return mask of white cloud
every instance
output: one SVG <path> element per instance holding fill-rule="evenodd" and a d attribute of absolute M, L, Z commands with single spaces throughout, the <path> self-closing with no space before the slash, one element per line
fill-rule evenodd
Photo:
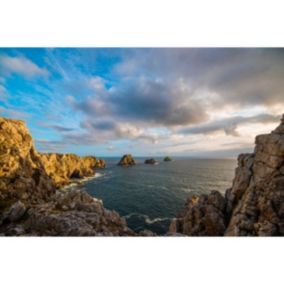
<path fill-rule="evenodd" d="M 89 87 L 94 90 L 98 92 L 102 92 L 105 91 L 105 80 L 102 78 L 98 76 L 96 76 L 89 79 L 88 84 Z"/>
<path fill-rule="evenodd" d="M 38 76 L 48 77 L 49 73 L 47 69 L 41 68 L 34 63 L 30 60 L 26 58 L 21 56 L 17 57 L 14 57 L 5 55 L 1 55 L 0 58 L 0 64 L 2 69 L 3 67 L 3 72 L 8 73 L 6 74 L 14 73 L 25 76 L 27 78 L 32 78 Z"/>
<path fill-rule="evenodd" d="M 5 101 L 6 100 L 8 96 L 8 92 L 4 86 L 0 85 L 0 101 Z"/>

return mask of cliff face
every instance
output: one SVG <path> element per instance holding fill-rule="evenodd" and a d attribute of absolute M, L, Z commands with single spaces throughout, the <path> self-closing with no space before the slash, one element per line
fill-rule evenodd
<path fill-rule="evenodd" d="M 19 199 L 24 200 L 29 200 L 30 203 L 45 199 L 55 192 L 53 180 L 46 174 L 40 156 L 36 151 L 33 145 L 32 139 L 24 123 L 21 121 L 0 118 L 0 203 L 0 207 L 5 205 L 5 204 Z"/>
<path fill-rule="evenodd" d="M 104 168 L 105 166 L 104 161 L 91 156 L 82 158 L 74 154 L 56 154 L 52 153 L 50 154 L 40 154 L 40 157 L 45 170 L 49 176 L 53 179 L 57 187 L 60 187 L 69 183 L 71 179 L 81 178 L 90 176 L 94 175 L 94 168 Z"/>
<path fill-rule="evenodd" d="M 193 235 L 214 236 L 218 235 L 233 236 L 275 236 L 284 235 L 284 115 L 279 126 L 269 134 L 257 136 L 255 149 L 253 154 L 241 154 L 238 158 L 238 165 L 232 187 L 226 191 L 225 197 L 223 197 L 217 192 L 213 192 L 209 195 L 195 196 L 190 198 L 187 202 L 185 210 L 177 218 L 173 220 L 170 226 L 169 233 L 174 234 L 179 233 L 187 235 Z"/>
<path fill-rule="evenodd" d="M 103 161 L 91 157 L 81 158 L 75 155 L 45 154 L 39 154 L 35 149 L 30 135 L 25 125 L 22 121 L 0 118 L 0 235 L 33 235 L 66 236 L 105 235 L 135 235 L 127 226 L 124 219 L 119 216 L 116 212 L 105 209 L 100 201 L 93 198 L 85 192 L 74 190 L 64 193 L 56 190 L 57 186 L 67 183 L 71 179 L 93 174 L 93 167 L 104 165 Z"/>

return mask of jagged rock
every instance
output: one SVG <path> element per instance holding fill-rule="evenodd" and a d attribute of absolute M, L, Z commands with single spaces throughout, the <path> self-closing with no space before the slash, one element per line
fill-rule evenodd
<path fill-rule="evenodd" d="M 280 125 L 269 134 L 257 136 L 255 149 L 253 154 L 241 154 L 238 158 L 238 165 L 232 187 L 226 191 L 224 202 L 225 206 L 225 210 L 220 215 L 220 210 L 214 213 L 214 223 L 208 213 L 212 209 L 209 199 L 212 193 L 208 196 L 194 197 L 189 199 L 184 213 L 178 218 L 173 220 L 169 229 L 169 233 L 183 233 L 187 235 L 218 235 L 222 234 L 226 236 L 277 236 L 284 235 L 284 114 Z M 208 229 L 208 222 L 213 226 Z"/>
<path fill-rule="evenodd" d="M 184 213 L 180 216 L 172 221 L 169 230 L 169 234 L 182 233 L 180 234 L 195 236 L 220 236 L 224 234 L 226 228 L 225 213 L 225 198 L 217 191 L 213 191 L 208 195 L 194 196 L 188 199 Z"/>
<path fill-rule="evenodd" d="M 127 167 L 132 166 L 136 164 L 134 159 L 133 158 L 131 154 L 127 154 L 123 156 L 119 162 L 118 165 L 121 166 Z"/>
<path fill-rule="evenodd" d="M 24 204 L 20 201 L 17 202 L 11 206 L 10 210 L 8 214 L 8 219 L 13 222 L 14 221 L 16 221 L 22 218 L 26 211 L 26 208 Z"/>
<path fill-rule="evenodd" d="M 77 190 L 72 190 L 65 194 L 61 194 L 46 204 L 35 206 L 28 211 L 29 218 L 24 223 L 24 225 L 27 229 L 25 233 L 29 235 L 50 236 L 88 236 L 105 235 L 112 236 L 135 235 L 127 226 L 125 220 L 119 216 L 116 212 L 105 209 L 101 202 L 97 201 L 85 192 Z"/>
<path fill-rule="evenodd" d="M 92 175 L 94 167 L 105 167 L 104 161 L 91 157 L 82 158 L 72 154 L 41 154 L 36 151 L 33 145 L 32 139 L 23 121 L 0 118 L 0 235 L 14 236 L 19 235 L 42 236 L 104 236 L 137 235 L 128 228 L 124 219 L 117 213 L 104 208 L 102 202 L 79 190 L 73 190 L 66 192 L 57 191 L 56 187 L 69 182 L 69 179 Z"/>
<path fill-rule="evenodd" d="M 168 156 L 167 155 L 164 159 L 164 162 L 169 162 L 173 160 Z"/>
<path fill-rule="evenodd" d="M 88 156 L 82 158 L 74 154 L 59 154 L 51 153 L 49 154 L 40 154 L 41 159 L 45 170 L 48 175 L 52 178 L 55 183 L 56 187 L 61 187 L 69 183 L 71 179 L 77 179 L 94 175 L 94 168 L 101 168 L 105 167 L 105 162 L 94 157 Z"/>
<path fill-rule="evenodd" d="M 95 168 L 100 169 L 102 169 L 106 167 L 106 165 L 105 161 L 101 159 L 97 159 L 96 161 Z"/>
<path fill-rule="evenodd" d="M 23 121 L 1 118 L 0 119 L 0 210 L 19 200 L 27 200 L 31 203 L 46 199 L 55 192 L 54 183 L 52 179 L 47 174 L 44 169 L 40 156 L 36 151 L 33 145 L 32 139 Z"/>
<path fill-rule="evenodd" d="M 158 162 L 154 159 L 152 158 L 150 159 L 146 159 L 144 163 L 147 164 L 152 164 L 152 165 L 157 163 Z"/>

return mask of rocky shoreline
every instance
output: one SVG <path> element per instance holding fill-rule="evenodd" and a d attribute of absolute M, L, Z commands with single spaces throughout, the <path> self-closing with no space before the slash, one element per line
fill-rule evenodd
<path fill-rule="evenodd" d="M 56 190 L 62 186 L 71 183 L 73 178 L 78 178 L 94 175 L 94 167 L 104 167 L 104 162 L 93 157 L 80 158 L 79 156 L 71 154 L 39 154 L 34 147 L 32 138 L 23 121 L 0 118 L 0 235 L 5 236 L 132 236 L 137 235 L 128 228 L 124 219 L 117 213 L 104 208 L 102 202 L 92 197 L 85 192 L 75 189 L 65 192 Z"/>
<path fill-rule="evenodd" d="M 0 118 L 0 235 L 5 236 L 152 236 L 156 234 L 146 230 L 137 234 L 127 227 L 126 221 L 118 213 L 106 209 L 101 201 L 78 189 L 71 189 L 66 192 L 58 189 L 84 178 L 94 176 L 96 168 L 105 168 L 105 162 L 92 156 L 82 158 L 73 154 L 40 153 L 35 150 L 32 138 L 23 121 Z M 232 186 L 223 197 L 218 191 L 214 191 L 207 195 L 194 196 L 188 199 L 183 212 L 173 219 L 167 236 L 284 236 L 284 115 L 279 126 L 269 134 L 257 136 L 255 151 L 251 154 L 241 154 L 238 158 L 238 164 Z M 132 156 L 128 154 L 123 156 L 118 165 L 128 167 L 136 164 Z"/>
<path fill-rule="evenodd" d="M 280 125 L 273 131 L 270 134 L 260 135 L 256 137 L 254 154 L 241 154 L 238 158 L 238 165 L 233 182 L 232 187 L 227 190 L 225 196 L 216 191 L 212 192 L 208 195 L 194 196 L 188 199 L 184 211 L 176 218 L 172 221 L 169 231 L 169 235 L 181 234 L 192 236 L 284 236 L 284 114 Z"/>

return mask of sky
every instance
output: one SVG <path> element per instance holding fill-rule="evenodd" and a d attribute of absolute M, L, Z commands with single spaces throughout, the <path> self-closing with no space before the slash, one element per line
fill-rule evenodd
<path fill-rule="evenodd" d="M 259 134 L 268 133 L 276 127 L 284 110 L 284 49 L 235 48 L 74 48 L 0 48 L 0 116 L 26 121 L 38 150 L 44 152 L 76 153 L 80 155 L 93 155 L 101 157 L 121 156 L 126 153 L 131 153 L 135 156 L 147 156 L 214 157 L 218 158 L 235 157 L 240 153 L 253 151 L 255 136 Z"/>

